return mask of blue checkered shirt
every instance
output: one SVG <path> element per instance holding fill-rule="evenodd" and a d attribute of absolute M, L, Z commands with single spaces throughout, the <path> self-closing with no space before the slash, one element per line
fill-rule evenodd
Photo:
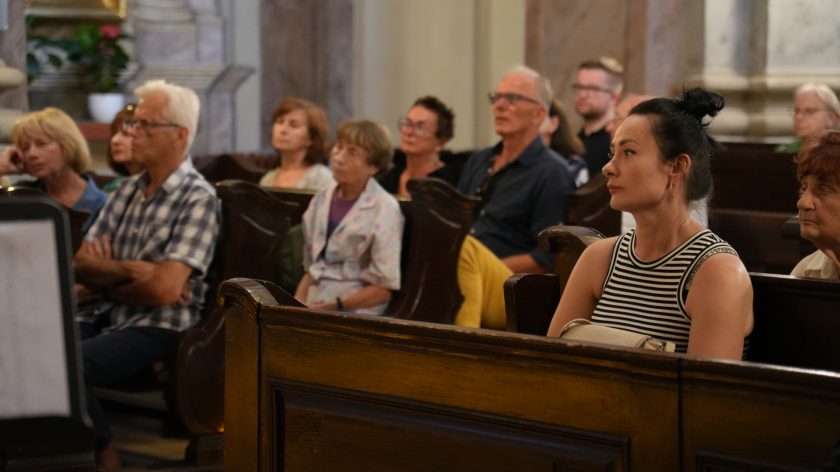
<path fill-rule="evenodd" d="M 212 258 L 220 224 L 220 206 L 213 187 L 195 169 L 188 156 L 148 200 L 144 197 L 149 178 L 145 172 L 125 180 L 109 199 L 86 236 L 86 242 L 109 235 L 114 259 L 120 260 L 140 260 L 153 262 L 176 261 L 193 268 L 189 281 L 192 297 L 187 307 L 171 305 L 156 307 L 132 306 L 104 300 L 79 314 L 79 318 L 87 321 L 110 312 L 110 330 L 133 326 L 150 326 L 180 331 L 189 327 L 197 320 L 203 303 L 206 286 L 203 280 Z"/>

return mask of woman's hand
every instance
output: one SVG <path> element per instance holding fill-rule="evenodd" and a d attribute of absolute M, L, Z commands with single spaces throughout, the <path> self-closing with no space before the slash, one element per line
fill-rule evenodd
<path fill-rule="evenodd" d="M 17 174 L 25 172 L 23 162 L 21 151 L 15 147 L 7 147 L 0 154 L 0 175 Z"/>

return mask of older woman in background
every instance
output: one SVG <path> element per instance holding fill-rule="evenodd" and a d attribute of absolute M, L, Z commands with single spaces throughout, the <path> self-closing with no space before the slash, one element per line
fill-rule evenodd
<path fill-rule="evenodd" d="M 279 166 L 265 174 L 259 182 L 261 186 L 320 190 L 334 183 L 330 170 L 325 166 L 328 157 L 327 150 L 328 122 L 324 110 L 308 101 L 295 97 L 289 97 L 280 102 L 273 112 L 272 145 L 279 155 Z"/>
<path fill-rule="evenodd" d="M 552 101 L 548 113 L 539 130 L 543 143 L 562 157 L 569 166 L 576 187 L 580 187 L 587 182 L 590 178 L 586 162 L 581 155 L 585 152 L 583 143 L 570 127 L 564 108 L 559 99 L 555 97 Z"/>
<path fill-rule="evenodd" d="M 386 130 L 380 124 L 367 120 L 355 120 L 340 124 L 332 152 L 332 169 L 336 183 L 321 191 L 313 198 L 303 217 L 305 243 L 304 250 L 304 265 L 306 271 L 297 288 L 295 297 L 310 307 L 371 314 L 383 314 L 392 291 L 400 288 L 400 258 L 404 219 L 396 199 L 382 188 L 373 177 L 390 165 L 392 146 Z"/>
<path fill-rule="evenodd" d="M 800 180 L 800 197 L 797 203 L 799 213 L 800 235 L 811 242 L 819 249 L 798 263 L 790 275 L 828 279 L 840 279 L 840 203 L 840 131 L 832 130 L 825 132 L 818 136 L 815 146 L 806 150 L 799 156 L 797 174 Z"/>
<path fill-rule="evenodd" d="M 376 178 L 384 189 L 399 196 L 409 196 L 407 185 L 408 180 L 429 177 L 439 178 L 456 187 L 464 163 L 464 159 L 442 156 L 441 152 L 454 135 L 454 114 L 448 106 L 434 96 L 425 96 L 416 100 L 405 117 L 401 118 L 398 123 L 400 134 L 400 152 L 395 154 L 393 167 Z"/>
<path fill-rule="evenodd" d="M 97 187 L 92 178 L 82 174 L 91 166 L 91 158 L 87 143 L 74 121 L 62 111 L 56 108 L 49 107 L 40 111 L 29 113 L 14 123 L 11 135 L 15 147 L 6 148 L 0 156 L 0 175 L 23 173 L 28 173 L 38 180 L 18 182 L 19 185 L 33 187 L 43 191 L 65 206 L 91 214 L 82 227 L 85 233 L 107 200 L 107 195 Z"/>
<path fill-rule="evenodd" d="M 143 170 L 143 166 L 133 159 L 132 144 L 131 136 L 125 130 L 123 125 L 126 120 L 132 120 L 136 104 L 128 104 L 121 111 L 117 113 L 110 125 L 110 137 L 106 154 L 108 165 L 119 177 L 103 186 L 102 190 L 108 193 L 113 192 L 126 177 L 137 174 Z"/>
<path fill-rule="evenodd" d="M 816 135 L 828 129 L 836 129 L 840 123 L 840 102 L 836 94 L 826 84 L 807 83 L 797 88 L 794 94 L 793 128 L 798 140 L 794 142 L 777 146 L 776 151 L 780 152 L 799 153 L 802 148 L 814 144 Z"/>

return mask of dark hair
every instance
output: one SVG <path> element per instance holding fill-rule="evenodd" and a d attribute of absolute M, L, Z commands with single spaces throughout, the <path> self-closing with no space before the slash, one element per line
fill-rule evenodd
<path fill-rule="evenodd" d="M 413 103 L 412 108 L 416 106 L 420 106 L 434 113 L 437 117 L 437 129 L 435 133 L 435 137 L 448 141 L 452 139 L 454 135 L 454 114 L 449 107 L 436 97 L 432 96 L 425 96 L 418 99 Z"/>
<path fill-rule="evenodd" d="M 695 88 L 683 92 L 682 96 L 676 99 L 656 98 L 639 103 L 631 110 L 630 115 L 652 115 L 652 131 L 662 155 L 666 161 L 672 161 L 682 154 L 687 154 L 692 162 L 691 171 L 687 178 L 687 197 L 689 201 L 702 199 L 710 193 L 712 185 L 712 178 L 710 168 L 710 160 L 712 155 L 720 150 L 720 146 L 707 132 L 703 119 L 707 116 L 714 117 L 726 105 L 723 97 L 718 94 L 702 88 Z"/>
<path fill-rule="evenodd" d="M 116 173 L 123 176 L 129 176 L 129 171 L 125 164 L 114 162 L 111 148 L 110 139 L 116 134 L 121 131 L 123 123 L 128 119 L 132 118 L 136 108 L 136 104 L 132 103 L 126 106 L 116 114 L 110 125 L 110 130 L 109 139 L 106 151 L 107 162 L 110 168 Z"/>
<path fill-rule="evenodd" d="M 309 137 L 311 141 L 311 145 L 308 149 L 304 158 L 304 162 L 309 165 L 320 164 L 325 164 L 328 160 L 328 122 L 326 114 L 323 109 L 309 101 L 296 97 L 287 97 L 276 106 L 272 114 L 272 123 L 276 122 L 281 117 L 295 110 L 303 110 L 307 118 L 307 122 Z"/>
<path fill-rule="evenodd" d="M 806 176 L 810 175 L 815 177 L 819 185 L 835 189 L 840 189 L 840 130 L 826 130 L 818 135 L 816 145 L 806 149 L 799 155 L 797 165 L 797 178 L 801 180 Z"/>
<path fill-rule="evenodd" d="M 564 108 L 559 99 L 556 97 L 552 99 L 549 109 L 549 117 L 557 117 L 558 121 L 558 126 L 551 135 L 549 147 L 562 156 L 569 158 L 573 155 L 582 155 L 584 152 L 584 145 L 580 139 L 572 129 L 567 118 Z"/>

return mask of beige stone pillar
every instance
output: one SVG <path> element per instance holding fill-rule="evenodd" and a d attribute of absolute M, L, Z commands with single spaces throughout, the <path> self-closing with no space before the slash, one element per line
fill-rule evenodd
<path fill-rule="evenodd" d="M 822 82 L 840 91 L 840 13 L 834 0 L 706 0 L 702 3 L 704 17 L 702 62 L 694 65 L 688 83 L 705 86 L 722 94 L 727 101 L 727 106 L 710 128 L 717 136 L 724 139 L 777 142 L 790 140 L 792 120 L 790 113 L 793 89 L 804 82 Z"/>
<path fill-rule="evenodd" d="M 368 117 L 386 124 L 391 130 L 394 140 L 398 141 L 397 119 L 406 113 L 411 103 L 418 97 L 429 94 L 435 95 L 449 105 L 456 114 L 456 133 L 449 147 L 456 149 L 483 147 L 493 143 L 497 139 L 493 131 L 486 94 L 494 88 L 502 73 L 513 65 L 524 62 L 525 2 L 520 0 L 479 0 L 454 2 L 450 0 L 409 0 L 397 2 L 386 0 L 359 0 L 355 2 L 353 83 L 355 115 Z"/>

